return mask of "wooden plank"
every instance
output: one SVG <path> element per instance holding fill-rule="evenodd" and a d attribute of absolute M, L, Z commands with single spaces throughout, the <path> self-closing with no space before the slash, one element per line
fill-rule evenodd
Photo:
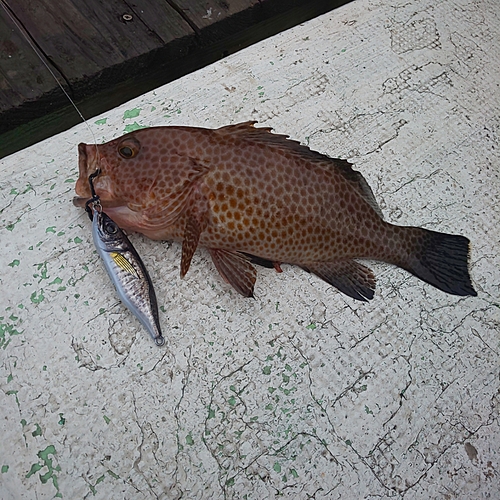
<path fill-rule="evenodd" d="M 151 56 L 163 47 L 177 48 L 176 42 L 194 34 L 193 30 L 173 8 L 162 0 L 151 0 L 140 10 L 122 0 L 110 0 L 106 2 L 85 2 L 77 0 L 41 0 L 34 2 L 27 0 L 3 0 L 18 23 L 17 28 L 4 10 L 0 9 L 2 47 L 11 48 L 5 60 L 0 60 L 0 135 L 22 126 L 24 131 L 26 123 L 36 121 L 54 113 L 57 118 L 48 121 L 50 125 L 57 125 L 56 131 L 76 123 L 79 119 L 53 77 L 20 32 L 19 27 L 32 39 L 45 63 L 49 65 L 74 101 L 81 101 L 130 79 L 131 73 L 143 74 L 154 60 Z M 147 22 L 148 17 L 162 20 L 157 31 L 150 28 Z M 71 115 L 68 120 L 58 112 L 64 109 Z M 18 144 L 18 137 L 6 139 Z M 21 78 L 11 71 L 15 67 Z"/>
<path fill-rule="evenodd" d="M 18 106 L 27 100 L 34 100 L 40 96 L 53 90 L 55 85 L 53 77 L 40 59 L 42 57 L 46 65 L 50 65 L 50 61 L 42 55 L 38 56 L 29 41 L 23 35 L 22 26 L 16 25 L 8 15 L 0 15 L 0 113 Z M 63 82 L 63 77 L 54 66 L 53 71 L 58 78 Z M 25 32 L 25 36 L 29 37 L 29 33 Z M 30 40 L 32 44 L 36 43 Z"/>
<path fill-rule="evenodd" d="M 36 0 L 0 0 L 0 5 L 6 2 L 40 48 L 42 55 L 51 67 L 59 71 L 57 75 L 85 118 L 101 113 L 145 92 L 202 67 L 242 48 L 348 2 L 348 0 L 150 0 L 146 2 L 119 0 Z M 24 80 L 17 99 L 13 102 L 2 88 L 12 91 L 3 76 L 0 82 L 0 101 L 5 105 L 0 110 L 0 158 L 78 123 L 81 119 L 55 82 L 52 87 L 43 63 L 37 64 L 29 44 L 25 44 L 16 56 L 16 64 L 23 65 L 27 59 L 32 65 L 24 69 Z M 19 32 L 14 39 L 12 26 L 5 22 L 1 43 L 9 45 L 11 39 L 19 41 Z M 0 58 L 0 76 L 10 67 Z M 46 86 L 37 84 L 41 75 Z M 0 8 L 0 18 L 6 19 L 5 13 Z"/>
<path fill-rule="evenodd" d="M 30 0 L 6 0 L 14 13 L 36 41 L 43 52 L 61 71 L 67 81 L 71 84 L 106 69 L 155 50 L 176 39 L 192 34 L 192 30 L 175 9 L 162 0 L 148 0 L 141 10 L 132 8 L 125 0 L 107 0 L 103 2 L 72 0 L 38 0 L 34 3 Z M 146 13 L 146 17 L 154 17 L 161 20 L 161 28 L 158 32 L 150 28 L 146 21 L 142 19 L 142 12 Z"/>
<path fill-rule="evenodd" d="M 194 0 L 175 0 L 170 3 L 177 5 L 177 10 L 194 25 L 201 32 L 202 29 L 247 10 L 257 6 L 264 7 L 259 0 L 233 0 L 229 1 L 221 0 L 209 0 L 202 2 Z"/>

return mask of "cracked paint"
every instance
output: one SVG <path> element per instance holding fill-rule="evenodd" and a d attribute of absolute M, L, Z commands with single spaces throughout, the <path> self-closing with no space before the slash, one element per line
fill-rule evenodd
<path fill-rule="evenodd" d="M 349 498 L 354 490 L 360 498 L 493 498 L 499 495 L 500 395 L 498 375 L 500 316 L 499 207 L 500 117 L 498 47 L 500 20 L 495 0 L 389 1 L 359 0 L 252 47 L 106 113 L 89 124 L 96 139 L 84 124 L 0 161 L 0 237 L 2 242 L 0 312 L 0 430 L 2 434 L 1 497 L 66 498 L 145 499 L 154 498 Z M 167 326 L 165 348 L 158 349 L 119 303 L 93 249 L 88 218 L 71 204 L 77 169 L 77 143 L 106 141 L 136 127 L 171 124 L 216 127 L 253 119 L 329 155 L 349 159 L 366 177 L 388 221 L 467 235 L 471 240 L 471 272 L 479 297 L 466 299 L 448 296 L 385 264 L 374 264 L 379 283 L 375 300 L 359 305 L 297 268 L 283 265 L 283 274 L 260 268 L 253 300 L 238 297 L 218 276 L 206 251 L 196 252 L 187 278 L 179 280 L 180 245 L 129 235 L 154 278 L 162 324 Z"/>

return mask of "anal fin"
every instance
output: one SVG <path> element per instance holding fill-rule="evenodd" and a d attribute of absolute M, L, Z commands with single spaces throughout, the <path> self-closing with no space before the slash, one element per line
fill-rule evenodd
<path fill-rule="evenodd" d="M 253 297 L 253 291 L 257 273 L 255 268 L 252 264 L 247 256 L 241 253 L 218 249 L 209 249 L 210 254 L 215 265 L 221 276 L 241 294 L 246 297 Z"/>
<path fill-rule="evenodd" d="M 345 294 L 357 300 L 366 301 L 373 299 L 376 281 L 374 274 L 370 269 L 353 260 L 347 260 L 336 262 L 326 262 L 312 263 L 305 265 L 300 265 L 303 269 L 316 275 Z"/>

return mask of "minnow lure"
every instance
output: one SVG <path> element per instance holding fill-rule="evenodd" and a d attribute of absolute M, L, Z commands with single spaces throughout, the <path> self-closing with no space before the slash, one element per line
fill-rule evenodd
<path fill-rule="evenodd" d="M 95 246 L 104 263 L 106 269 L 114 285 L 121 300 L 138 319 L 150 334 L 158 347 L 164 345 L 165 341 L 160 328 L 157 300 L 151 279 L 139 255 L 125 234 L 120 228 L 102 209 L 99 199 L 94 190 L 93 179 L 101 172 L 98 170 L 93 174 L 89 176 L 92 197 L 86 204 L 86 210 L 92 222 L 92 235 Z"/>

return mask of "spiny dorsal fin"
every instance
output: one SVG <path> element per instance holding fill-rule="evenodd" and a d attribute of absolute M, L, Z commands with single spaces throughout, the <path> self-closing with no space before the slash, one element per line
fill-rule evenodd
<path fill-rule="evenodd" d="M 275 146 L 289 152 L 299 156 L 303 159 L 324 165 L 327 168 L 334 168 L 344 176 L 359 193 L 363 198 L 377 213 L 383 219 L 382 212 L 376 201 L 372 191 L 366 180 L 360 172 L 352 169 L 352 164 L 346 160 L 329 157 L 315 151 L 297 141 L 290 139 L 288 135 L 275 134 L 271 132 L 273 128 L 267 127 L 255 128 L 256 121 L 249 121 L 241 123 L 222 127 L 215 131 L 222 134 L 229 134 L 242 139 L 266 145 Z"/>

